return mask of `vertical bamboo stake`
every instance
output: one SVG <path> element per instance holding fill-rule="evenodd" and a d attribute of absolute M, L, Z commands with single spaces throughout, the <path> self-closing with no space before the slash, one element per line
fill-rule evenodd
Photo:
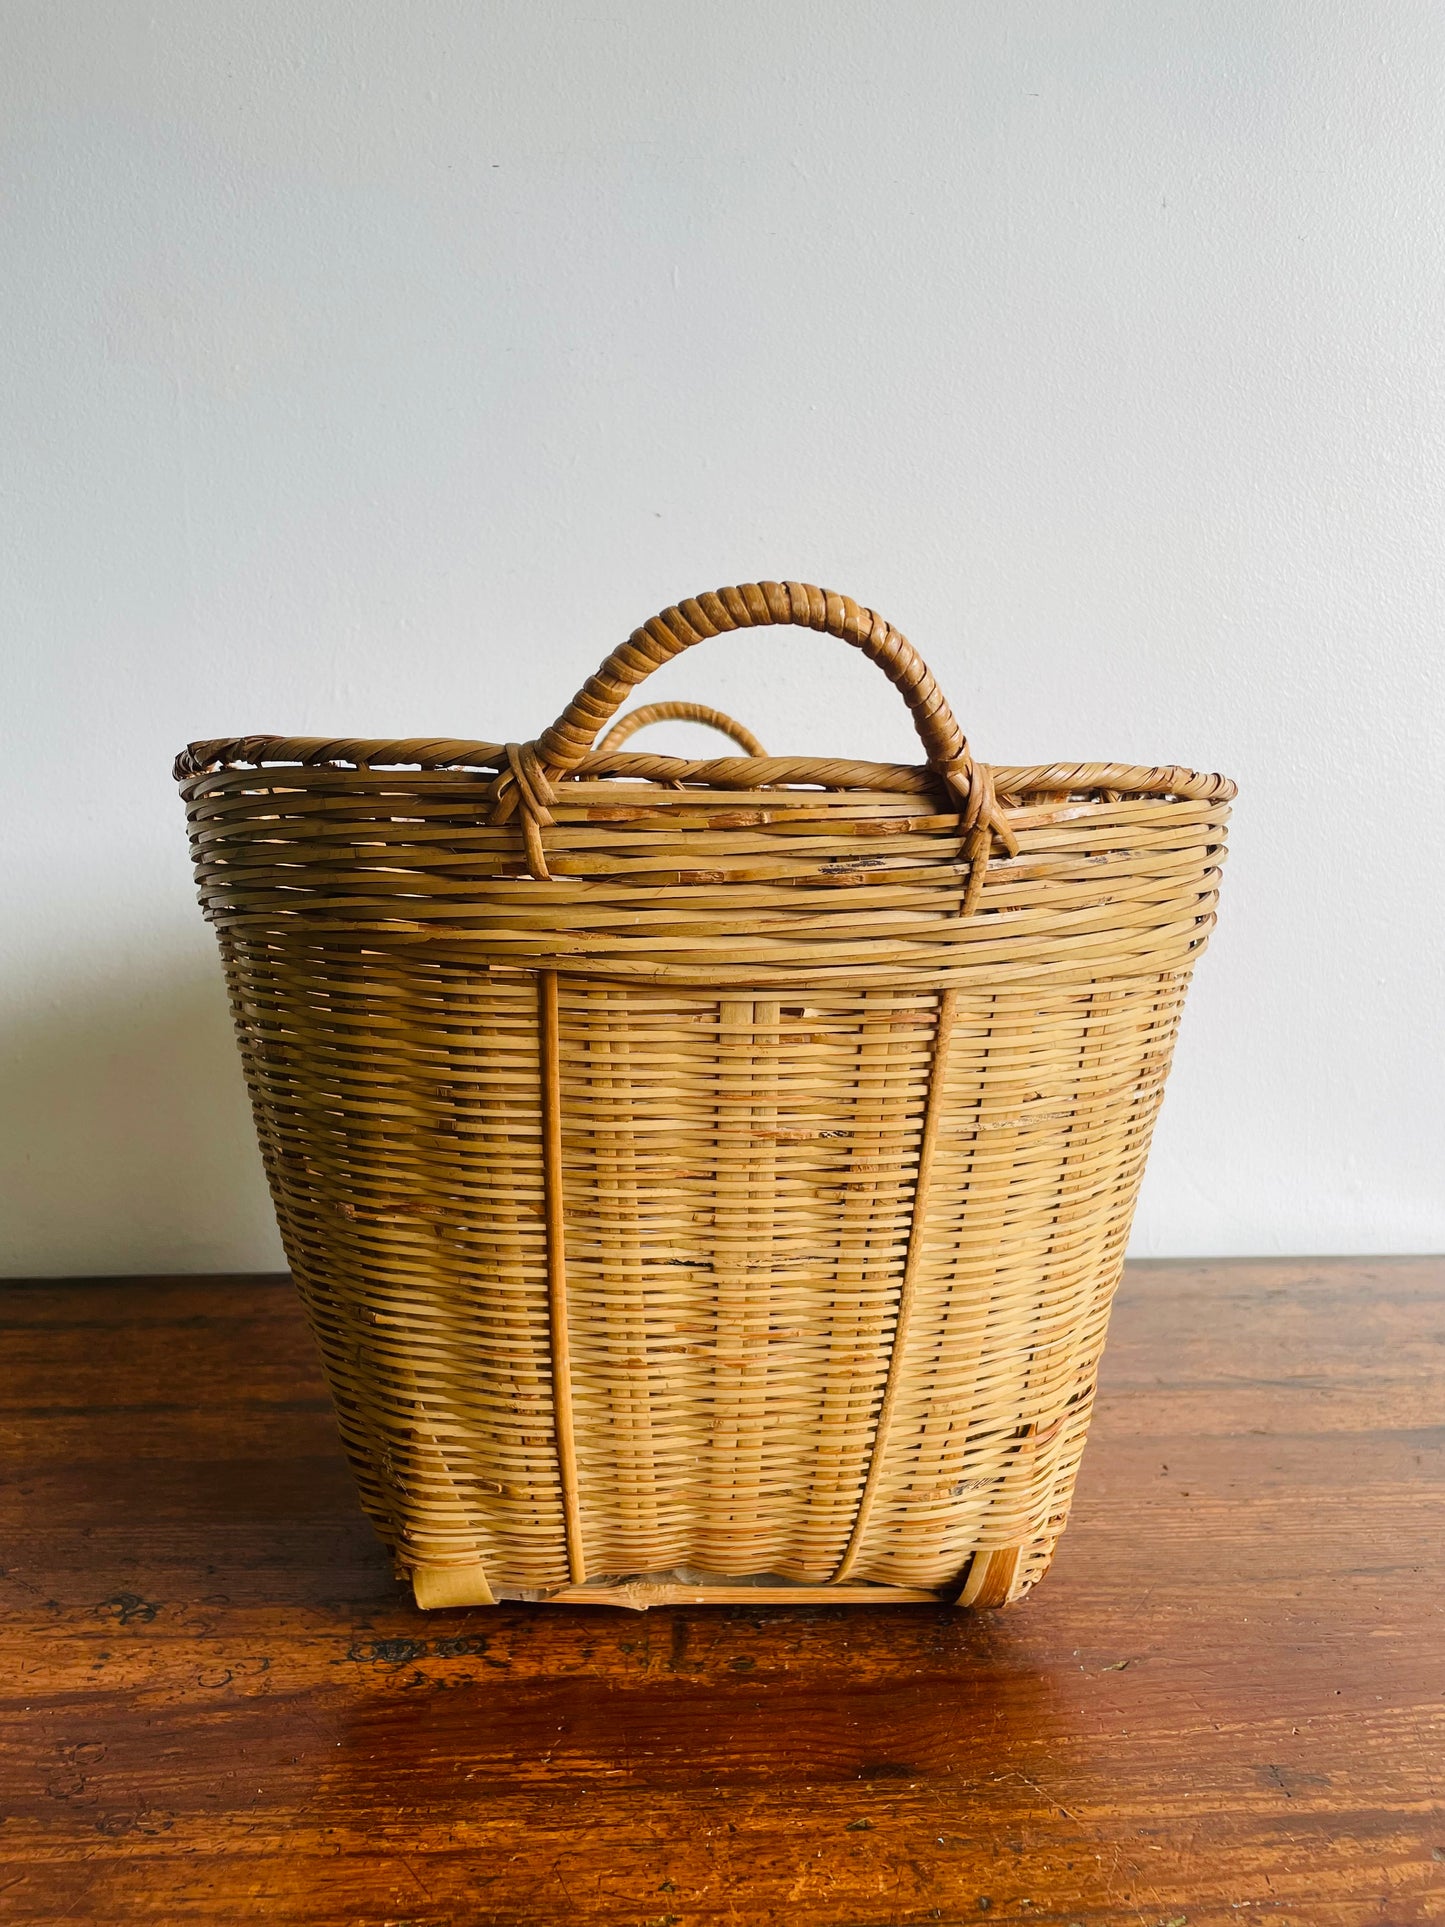
<path fill-rule="evenodd" d="M 607 1098 L 593 1102 L 590 1123 L 596 1192 L 595 1231 L 607 1293 L 605 1349 L 609 1396 L 606 1409 L 617 1423 L 614 1481 L 622 1499 L 618 1511 L 634 1544 L 625 1554 L 628 1568 L 653 1566 L 659 1535 L 659 1493 L 652 1427 L 647 1304 L 648 1270 L 640 1224 L 642 1197 L 638 1168 L 637 1122 L 643 1096 L 641 1081 L 630 1074 L 629 995 L 627 989 L 603 988 L 588 997 L 588 1055 L 598 1066 L 589 1083 Z"/>
<path fill-rule="evenodd" d="M 709 1472 L 710 1501 L 701 1534 L 700 1554 L 709 1567 L 727 1569 L 754 1505 L 739 1506 L 739 1463 L 747 1442 L 748 1409 L 742 1385 L 749 1365 L 743 1335 L 750 1327 L 751 1192 L 747 1135 L 754 1082 L 755 1002 L 750 998 L 722 998 L 718 1005 L 718 1066 L 715 1093 L 716 1192 L 714 1246 L 715 1290 L 712 1371 L 713 1430 Z"/>
<path fill-rule="evenodd" d="M 560 1038 L 557 971 L 545 970 L 538 973 L 546 1242 L 551 1341 L 554 1420 L 570 1572 L 573 1584 L 585 1584 L 586 1570 L 583 1546 L 572 1403 L 570 1346 L 567 1316 L 566 1265 L 561 1125 Z"/>
<path fill-rule="evenodd" d="M 895 990 L 862 990 L 857 1002 L 856 1068 L 848 1095 L 849 1155 L 840 1173 L 843 1189 L 837 1215 L 827 1360 L 820 1389 L 816 1447 L 807 1509 L 809 1565 L 822 1573 L 835 1568 L 849 1542 L 856 1515 L 856 1494 L 872 1460 L 872 1420 L 879 1377 L 885 1385 L 892 1348 L 887 1343 L 888 1302 L 877 1286 L 894 1262 L 892 1219 L 914 1123 L 909 1091 L 911 1053 L 898 1019 L 912 1018 L 911 999 Z"/>
<path fill-rule="evenodd" d="M 858 1560 L 882 1472 L 907 1347 L 908 1329 L 923 1255 L 933 1163 L 943 1108 L 946 1058 L 955 1018 L 958 991 L 950 989 L 940 993 L 926 1113 L 919 1149 L 908 1250 L 899 1295 L 889 1373 L 875 1431 L 872 1456 L 849 1542 L 832 1580 L 835 1584 L 847 1578 Z"/>

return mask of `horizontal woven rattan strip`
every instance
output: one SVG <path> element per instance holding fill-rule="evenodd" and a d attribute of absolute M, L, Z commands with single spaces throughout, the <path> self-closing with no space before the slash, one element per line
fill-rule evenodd
<path fill-rule="evenodd" d="M 193 742 L 175 758 L 174 773 L 187 798 L 204 792 L 189 785 L 225 769 L 335 768 L 347 770 L 465 770 L 495 775 L 507 768 L 505 745 L 472 739 L 342 739 L 254 735 Z M 939 790 L 939 780 L 932 766 L 884 764 L 850 759 L 736 757 L 701 761 L 631 752 L 597 752 L 583 759 L 571 774 L 573 780 L 620 779 L 666 785 L 737 790 L 776 788 L 785 794 L 788 788 L 835 790 L 866 789 L 921 795 Z M 1000 799 L 1093 797 L 1105 789 L 1119 796 L 1151 796 L 1231 801 L 1238 789 L 1230 778 L 1176 766 L 1151 767 L 1108 762 L 990 767 Z"/>
<path fill-rule="evenodd" d="M 910 788 L 731 790 L 579 780 L 558 784 L 547 834 L 551 877 L 542 884 L 524 872 L 515 827 L 492 822 L 486 773 L 467 769 L 366 769 L 294 764 L 286 768 L 223 767 L 185 782 L 205 912 L 221 928 L 349 948 L 425 946 L 432 961 L 481 964 L 717 982 L 839 982 L 864 969 L 872 981 L 997 982 L 1181 969 L 1209 934 L 1227 811 L 1223 780 L 1097 764 L 1017 773 L 1051 780 L 1005 808 L 1017 854 L 993 856 L 974 916 L 958 914 L 974 875 L 955 802 L 915 769 Z M 1087 793 L 1051 786 L 1085 774 L 1115 779 Z"/>

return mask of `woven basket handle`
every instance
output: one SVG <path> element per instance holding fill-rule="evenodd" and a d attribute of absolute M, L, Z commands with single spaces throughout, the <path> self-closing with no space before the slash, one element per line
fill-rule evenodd
<path fill-rule="evenodd" d="M 720 589 L 667 609 L 641 626 L 611 654 L 558 718 L 535 742 L 537 760 L 549 780 L 575 770 L 632 689 L 655 670 L 698 641 L 738 629 L 776 625 L 798 625 L 829 633 L 855 646 L 879 666 L 905 697 L 929 762 L 942 766 L 968 759 L 967 743 L 931 673 L 907 639 L 881 616 L 836 593 L 805 584 L 764 582 Z"/>
<path fill-rule="evenodd" d="M 903 635 L 879 615 L 838 594 L 805 584 L 765 582 L 720 589 L 668 608 L 641 626 L 607 658 L 559 717 L 534 743 L 505 745 L 506 765 L 493 788 L 493 823 L 502 824 L 520 815 L 529 869 L 535 878 L 549 878 L 540 829 L 550 825 L 555 781 L 578 769 L 631 690 L 652 672 L 700 640 L 744 628 L 792 624 L 826 632 L 860 649 L 901 690 L 928 760 L 958 802 L 970 875 L 962 906 L 966 915 L 976 906 L 994 835 L 1012 855 L 1018 844 L 996 801 L 989 767 L 974 763 L 962 732 L 926 664 Z"/>
<path fill-rule="evenodd" d="M 743 725 L 722 711 L 700 704 L 684 701 L 666 701 L 640 707 L 617 721 L 597 746 L 597 754 L 617 750 L 637 732 L 656 723 L 668 721 L 686 721 L 709 727 L 729 738 L 748 756 L 765 758 L 766 752 L 758 739 Z"/>

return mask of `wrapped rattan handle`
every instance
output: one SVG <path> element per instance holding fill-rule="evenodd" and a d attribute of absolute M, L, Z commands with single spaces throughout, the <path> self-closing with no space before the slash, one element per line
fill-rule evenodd
<path fill-rule="evenodd" d="M 879 666 L 905 697 L 929 762 L 942 766 L 967 758 L 966 740 L 929 670 L 907 639 L 881 616 L 836 593 L 805 584 L 765 582 L 720 589 L 668 608 L 641 626 L 609 656 L 560 716 L 535 742 L 537 760 L 548 779 L 566 775 L 582 761 L 632 689 L 655 670 L 698 641 L 736 630 L 773 625 L 804 626 L 834 635 L 856 647 Z"/>
<path fill-rule="evenodd" d="M 617 750 L 637 732 L 656 723 L 671 721 L 691 722 L 711 728 L 729 738 L 748 756 L 764 757 L 766 752 L 758 739 L 743 725 L 722 711 L 700 704 L 684 701 L 665 701 L 639 707 L 616 722 L 597 746 L 597 754 Z"/>
<path fill-rule="evenodd" d="M 976 906 L 992 838 L 996 835 L 1012 855 L 1018 843 L 995 799 L 991 772 L 971 758 L 967 742 L 929 669 L 907 639 L 881 616 L 836 593 L 801 583 L 761 582 L 719 589 L 666 609 L 639 628 L 609 656 L 560 716 L 533 744 L 506 744 L 507 765 L 493 789 L 493 823 L 502 824 L 519 814 L 531 873 L 540 880 L 549 877 L 540 829 L 552 823 L 553 782 L 577 769 L 637 683 L 699 641 L 744 628 L 792 624 L 826 632 L 856 647 L 881 668 L 904 696 L 930 764 L 958 801 L 970 875 L 962 906 L 966 915 Z"/>

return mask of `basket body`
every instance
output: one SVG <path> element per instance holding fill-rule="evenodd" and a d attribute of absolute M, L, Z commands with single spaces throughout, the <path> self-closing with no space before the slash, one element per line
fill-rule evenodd
<path fill-rule="evenodd" d="M 289 1261 L 307 1305 L 365 1507 L 423 1603 L 539 1598 L 773 1597 L 788 1584 L 831 1598 L 1016 1598 L 1044 1571 L 1068 1509 L 1114 1289 L 1190 972 L 1212 925 L 1230 786 L 1219 778 L 1098 766 L 991 772 L 1018 851 L 990 862 L 970 915 L 958 808 L 924 768 L 855 765 L 833 790 L 618 752 L 558 783 L 545 836 L 548 878 L 526 874 L 516 825 L 488 820 L 502 751 L 487 745 L 251 742 L 197 746 L 182 766 L 198 883 L 219 938 L 263 1154 Z"/>

